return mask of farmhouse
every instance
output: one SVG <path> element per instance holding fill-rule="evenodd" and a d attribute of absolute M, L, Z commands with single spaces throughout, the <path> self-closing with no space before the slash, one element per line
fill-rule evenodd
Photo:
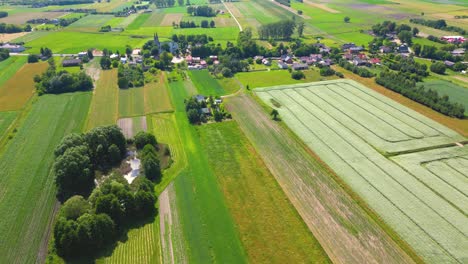
<path fill-rule="evenodd" d="M 79 58 L 81 58 L 87 55 L 87 52 L 80 52 L 77 54 Z"/>
<path fill-rule="evenodd" d="M 9 50 L 9 52 L 17 53 L 20 52 L 24 51 L 26 49 L 21 45 L 15 45 L 7 43 L 2 45 L 1 44 L 0 48 Z"/>
<path fill-rule="evenodd" d="M 465 53 L 465 49 L 463 48 L 458 48 L 460 49 L 456 49 L 451 52 L 452 55 L 455 56 L 463 56 Z"/>
<path fill-rule="evenodd" d="M 192 97 L 196 99 L 198 103 L 201 103 L 205 101 L 206 100 L 205 96 L 201 95 L 197 95 Z"/>
<path fill-rule="evenodd" d="M 307 64 L 303 63 L 293 63 L 292 68 L 294 70 L 305 70 L 309 68 L 309 66 Z"/>
<path fill-rule="evenodd" d="M 392 48 L 387 46 L 381 46 L 380 48 L 380 52 L 383 53 L 390 53 L 392 52 Z"/>
<path fill-rule="evenodd" d="M 398 53 L 409 53 L 409 49 L 407 45 L 405 44 L 403 44 L 399 46 L 398 49 Z"/>
<path fill-rule="evenodd" d="M 351 47 L 355 47 L 357 46 L 353 43 L 347 43 L 343 44 L 341 48 L 342 48 L 343 51 L 349 50 Z"/>
<path fill-rule="evenodd" d="M 351 47 L 349 48 L 349 52 L 353 54 L 356 54 L 364 50 L 364 48 L 360 46 L 355 46 L 357 47 Z"/>
<path fill-rule="evenodd" d="M 278 61 L 278 67 L 281 69 L 288 69 L 288 65 L 285 63 L 281 61 Z"/>
<path fill-rule="evenodd" d="M 62 61 L 62 66 L 65 67 L 79 66 L 81 63 L 81 59 L 66 59 Z"/>
<path fill-rule="evenodd" d="M 445 36 L 441 37 L 441 40 L 448 41 L 446 42 L 453 43 L 463 43 L 465 42 L 465 38 L 462 36 Z"/>
<path fill-rule="evenodd" d="M 454 66 L 455 64 L 456 63 L 446 60 L 445 59 L 444 63 L 446 66 L 450 68 Z"/>

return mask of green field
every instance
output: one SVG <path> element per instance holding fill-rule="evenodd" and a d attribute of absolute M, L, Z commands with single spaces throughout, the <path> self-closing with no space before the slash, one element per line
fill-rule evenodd
<path fill-rule="evenodd" d="M 73 23 L 67 27 L 67 30 L 74 30 L 82 28 L 91 28 L 95 30 L 97 33 L 102 26 L 107 25 L 108 21 L 114 18 L 114 16 L 112 15 L 89 15 L 85 17 L 84 17 Z"/>
<path fill-rule="evenodd" d="M 192 81 L 196 87 L 199 93 L 206 96 L 218 96 L 225 95 L 226 93 L 222 86 L 219 84 L 217 80 L 212 77 L 210 73 L 206 70 L 192 70 L 194 71 L 189 71 L 189 75 Z"/>
<path fill-rule="evenodd" d="M 236 74 L 236 78 L 245 86 L 249 85 L 249 88 L 267 87 L 268 86 L 288 84 L 293 84 L 318 81 L 330 79 L 335 79 L 338 77 L 332 76 L 328 77 L 324 77 L 320 76 L 319 72 L 313 69 L 303 71 L 306 77 L 305 79 L 300 80 L 296 80 L 291 77 L 291 73 L 286 70 L 281 70 L 253 72 L 243 72 Z"/>
<path fill-rule="evenodd" d="M 6 133 L 19 113 L 11 111 L 9 112 L 0 112 L 0 141 L 2 140 L 5 135 L 6 137 Z"/>
<path fill-rule="evenodd" d="M 251 263 L 295 263 L 306 262 L 329 263 L 328 257 L 320 245 L 310 232 L 269 171 L 258 154 L 235 122 L 223 122 L 202 126 L 198 129 L 203 148 L 209 160 L 210 165 L 216 176 L 219 184 L 238 229 L 245 249 Z"/>
<path fill-rule="evenodd" d="M 137 88 L 119 89 L 119 117 L 123 117 L 140 116 L 145 114 L 144 93 L 144 87 L 135 87 Z"/>
<path fill-rule="evenodd" d="M 119 105 L 119 89 L 116 82 L 117 74 L 117 69 L 113 69 L 111 70 L 101 71 L 100 76 L 95 88 L 93 97 L 88 117 L 87 124 L 87 128 L 88 130 L 98 126 L 115 124 L 118 117 Z"/>
<path fill-rule="evenodd" d="M 465 106 L 465 115 L 468 115 L 468 89 L 447 81 L 439 80 L 430 80 L 420 84 L 425 86 L 424 87 L 432 89 L 436 91 L 441 95 L 447 95 L 450 101 L 459 103 Z"/>
<path fill-rule="evenodd" d="M 27 62 L 26 57 L 14 56 L 16 57 L 11 57 L 6 60 L 0 62 L 0 90 L 3 85 L 6 82 Z"/>
<path fill-rule="evenodd" d="M 136 29 L 140 28 L 143 24 L 145 24 L 150 17 L 152 15 L 149 13 L 144 13 L 139 15 L 138 16 L 138 17 L 132 21 L 133 22 L 128 25 L 127 29 Z"/>
<path fill-rule="evenodd" d="M 210 169 L 208 159 L 201 147 L 195 127 L 191 126 L 188 122 L 183 101 L 188 95 L 183 82 L 170 82 L 170 91 L 172 100 L 176 110 L 175 115 L 182 145 L 184 148 L 187 159 L 188 165 L 174 181 L 178 209 L 180 213 L 180 220 L 188 249 L 186 255 L 190 262 L 203 263 L 214 260 L 221 263 L 246 263 L 246 254 L 239 239 L 238 234 L 234 227 L 234 222 L 226 206 L 224 197 L 216 182 L 216 177 Z"/>
<path fill-rule="evenodd" d="M 32 263 L 36 261 L 40 247 L 47 247 L 47 226 L 51 219 L 53 209 L 56 203 L 54 181 L 50 171 L 52 165 L 54 148 L 59 143 L 63 136 L 69 133 L 82 131 L 91 98 L 91 93 L 77 93 L 61 95 L 44 95 L 35 103 L 26 119 L 0 157 L 0 167 L 2 174 L 0 181 L 0 192 L 2 199 L 0 206 L 1 217 L 0 222 L 0 263 Z"/>
<path fill-rule="evenodd" d="M 169 95 L 168 90 L 165 84 L 165 76 L 162 72 L 157 80 L 157 81 L 145 84 L 144 88 L 144 92 L 145 112 L 147 114 L 151 113 L 164 112 L 168 112 L 173 110 L 172 104 Z"/>
<path fill-rule="evenodd" d="M 466 219 L 468 200 L 465 193 L 457 191 L 453 186 L 417 176 L 413 170 L 408 170 L 391 162 L 382 153 L 398 154 L 402 152 L 411 152 L 447 146 L 464 139 L 453 131 L 383 96 L 352 81 L 341 80 L 302 85 L 282 86 L 256 90 L 256 94 L 266 103 L 271 106 L 276 105 L 281 117 L 292 130 L 357 193 L 406 241 L 410 244 L 421 257 L 428 262 L 449 263 L 461 261 L 467 257 L 466 252 L 468 228 L 463 223 Z M 468 156 L 468 150 L 465 146 L 459 152 L 459 156 Z"/>

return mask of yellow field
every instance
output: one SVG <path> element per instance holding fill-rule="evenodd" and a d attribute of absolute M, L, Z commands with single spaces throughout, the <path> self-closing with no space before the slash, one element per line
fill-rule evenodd
<path fill-rule="evenodd" d="M 91 105 L 90 112 L 88 116 L 87 128 L 88 130 L 101 125 L 108 125 L 115 124 L 118 117 L 119 88 L 118 88 L 116 80 L 117 80 L 117 69 L 113 69 L 111 70 L 101 71 L 99 79 L 95 88 Z"/>

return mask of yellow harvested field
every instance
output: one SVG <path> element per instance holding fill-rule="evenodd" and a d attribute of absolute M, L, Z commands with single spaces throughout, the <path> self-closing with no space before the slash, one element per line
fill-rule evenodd
<path fill-rule="evenodd" d="M 333 9 L 329 7 L 322 3 L 315 3 L 309 0 L 304 0 L 304 4 L 305 3 L 313 7 L 315 7 L 321 9 L 330 13 L 341 13 L 340 11 Z"/>
<path fill-rule="evenodd" d="M 172 14 L 168 14 L 164 15 L 164 17 L 160 25 L 161 26 L 172 26 L 173 22 L 177 23 L 183 20 L 183 14 L 181 13 L 176 13 Z"/>
<path fill-rule="evenodd" d="M 44 62 L 40 62 L 42 63 L 28 64 L 24 66 L 11 78 L 0 88 L 0 111 L 11 111 L 18 110 L 22 109 L 24 105 L 31 97 L 35 91 L 35 85 L 33 80 L 33 76 L 40 74 L 47 69 L 48 64 Z"/>
<path fill-rule="evenodd" d="M 19 32 L 19 33 L 1 34 L 0 35 L 0 42 L 9 42 L 15 39 L 23 36 L 29 33 L 30 32 Z"/>
<path fill-rule="evenodd" d="M 67 14 L 69 13 L 63 12 L 27 12 L 25 13 L 16 13 L 0 19 L 0 23 L 19 24 L 25 24 L 28 20 L 41 18 L 54 19 L 62 16 Z"/>

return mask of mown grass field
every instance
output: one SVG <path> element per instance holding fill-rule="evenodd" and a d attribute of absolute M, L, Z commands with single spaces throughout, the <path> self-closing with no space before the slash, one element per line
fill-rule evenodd
<path fill-rule="evenodd" d="M 209 160 L 210 166 L 215 174 L 228 206 L 239 231 L 241 240 L 251 263 L 297 263 L 306 262 L 329 263 L 328 257 L 318 242 L 313 236 L 297 212 L 287 198 L 274 178 L 266 167 L 261 158 L 235 122 L 224 122 L 202 126 L 198 128 L 203 148 Z"/>
<path fill-rule="evenodd" d="M 175 179 L 174 184 L 177 200 L 176 204 L 180 213 L 180 221 L 183 227 L 183 232 L 188 250 L 186 255 L 190 262 L 204 263 L 215 260 L 221 263 L 246 263 L 246 254 L 243 248 L 237 232 L 234 226 L 234 222 L 226 206 L 224 197 L 216 181 L 216 177 L 209 167 L 209 162 L 201 147 L 195 127 L 191 126 L 188 122 L 183 101 L 188 95 L 182 82 L 170 82 L 170 93 L 175 109 L 175 116 L 180 137 L 188 162 L 188 167 Z"/>
<path fill-rule="evenodd" d="M 0 142 L 6 134 L 13 122 L 16 118 L 18 114 L 19 113 L 12 111 L 8 111 L 10 112 L 0 112 Z"/>
<path fill-rule="evenodd" d="M 426 88 L 432 89 L 436 91 L 441 95 L 447 95 L 450 101 L 457 102 L 465 106 L 465 115 L 468 115 L 468 89 L 447 81 L 439 80 L 431 80 L 426 82 L 422 83 Z"/>
<path fill-rule="evenodd" d="M 353 82 L 341 80 L 304 85 L 280 86 L 255 91 L 264 102 L 273 107 L 273 100 L 281 106 L 277 108 L 284 122 L 316 153 L 356 192 L 426 261 L 440 263 L 462 262 L 467 256 L 464 249 L 468 244 L 466 225 L 462 224 L 466 219 L 468 200 L 465 193 L 459 191 L 449 184 L 420 176 L 412 170 L 404 169 L 389 160 L 381 154 L 386 152 L 394 154 L 431 148 L 437 148 L 465 139 L 453 131 L 381 95 Z M 460 155 L 468 155 L 468 148 L 462 148 Z M 453 240 L 460 242 L 454 245 Z"/>
<path fill-rule="evenodd" d="M 89 130 L 93 128 L 98 126 L 115 124 L 118 117 L 119 107 L 119 89 L 116 82 L 117 78 L 117 69 L 113 69 L 111 70 L 101 71 L 99 79 L 93 92 L 93 97 L 90 108 L 87 123 L 87 129 Z"/>
<path fill-rule="evenodd" d="M 118 89 L 119 103 L 118 102 L 119 110 L 119 117 L 123 117 L 140 116 L 145 114 L 144 93 L 144 87 L 135 87 L 137 88 Z"/>
<path fill-rule="evenodd" d="M 0 204 L 0 211 L 2 215 L 0 219 L 0 263 L 35 263 L 40 247 L 47 247 L 47 225 L 51 220 L 54 207 L 56 203 L 54 179 L 51 170 L 54 149 L 64 135 L 73 132 L 81 132 L 83 127 L 91 98 L 91 93 L 74 93 L 76 94 L 52 95 L 41 96 L 34 105 L 23 123 L 0 157 L 0 168 L 2 172 L 0 179 L 0 196 L 2 200 Z"/>
<path fill-rule="evenodd" d="M 194 71 L 189 71 L 189 75 L 192 81 L 196 87 L 199 93 L 206 96 L 220 96 L 226 94 L 225 90 L 223 88 L 218 82 L 217 80 L 213 78 L 207 70 L 192 70 Z"/>
<path fill-rule="evenodd" d="M 286 70 L 263 71 L 255 72 L 244 72 L 238 73 L 234 76 L 245 86 L 249 85 L 249 88 L 255 88 L 286 84 L 291 84 L 311 82 L 338 78 L 334 76 L 328 77 L 322 77 L 317 70 L 313 69 L 309 70 L 303 71 L 306 77 L 305 79 L 300 80 L 296 80 L 291 77 L 291 73 Z"/>
<path fill-rule="evenodd" d="M 0 62 L 0 90 L 5 87 L 2 85 L 9 80 L 26 62 L 27 61 L 26 57 L 14 56 L 16 57 L 11 57 L 4 61 Z"/>
<path fill-rule="evenodd" d="M 91 28 L 97 32 L 102 26 L 107 25 L 108 21 L 109 21 L 115 17 L 112 15 L 92 15 L 92 14 L 78 20 L 67 27 L 67 30 L 76 30 L 82 28 Z"/>
<path fill-rule="evenodd" d="M 144 88 L 144 92 L 145 112 L 147 114 L 151 113 L 164 112 L 172 111 L 173 109 L 170 97 L 168 91 L 167 87 L 164 82 L 165 82 L 165 74 L 161 73 L 157 81 L 145 84 Z"/>
<path fill-rule="evenodd" d="M 0 89 L 0 111 L 9 111 L 20 110 L 24 105 L 33 95 L 35 91 L 35 84 L 33 78 L 35 75 L 39 75 L 47 69 L 48 64 L 44 62 L 39 63 L 25 65 L 12 76 L 9 80 L 4 83 Z"/>
<path fill-rule="evenodd" d="M 367 208 L 364 202 L 340 181 L 297 137 L 279 123 L 272 120 L 268 113 L 260 105 L 247 95 L 243 95 L 226 99 L 227 107 L 247 137 L 261 156 L 266 165 L 302 218 L 333 262 L 354 263 L 374 262 L 379 263 L 412 263 L 406 253 L 399 247 L 405 244 L 400 241 L 397 246 L 391 238 L 398 240 L 394 232 L 383 224 L 377 215 Z M 367 239 L 372 236 L 372 240 Z M 417 258 L 413 253 L 413 258 Z"/>

